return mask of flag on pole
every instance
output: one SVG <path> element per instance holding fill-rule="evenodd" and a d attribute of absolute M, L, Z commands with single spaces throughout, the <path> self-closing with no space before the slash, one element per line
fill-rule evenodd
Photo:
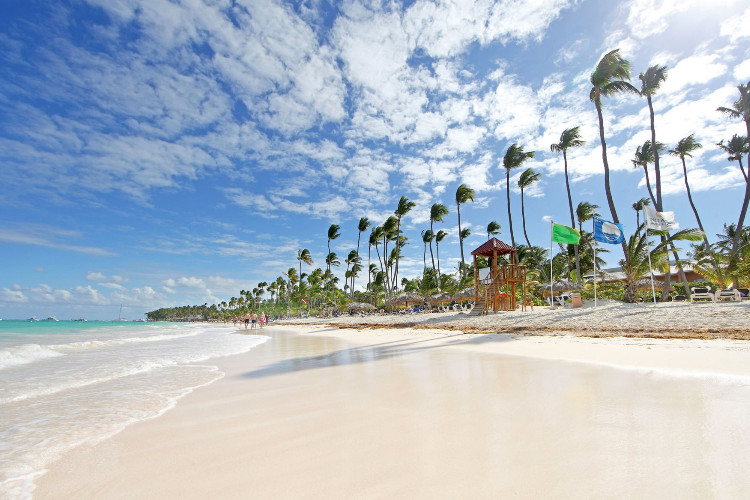
<path fill-rule="evenodd" d="M 304 298 L 301 299 L 304 304 L 307 304 L 307 300 Z"/>
<path fill-rule="evenodd" d="M 657 212 L 652 206 L 644 206 L 643 209 L 646 226 L 649 229 L 668 231 L 679 229 L 679 224 L 674 219 L 674 212 Z"/>
<path fill-rule="evenodd" d="M 552 223 L 552 241 L 560 243 L 569 244 L 579 244 L 580 238 L 580 233 L 576 229 L 560 224 Z"/>
<path fill-rule="evenodd" d="M 593 220 L 594 224 L 594 240 L 604 243 L 611 244 L 620 244 L 624 239 L 623 226 L 618 223 L 609 222 L 595 216 Z"/>

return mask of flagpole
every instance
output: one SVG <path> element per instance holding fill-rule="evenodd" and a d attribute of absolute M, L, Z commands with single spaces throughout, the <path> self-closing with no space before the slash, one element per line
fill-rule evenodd
<path fill-rule="evenodd" d="M 598 244 L 597 240 L 594 238 L 593 259 L 594 285 L 595 295 L 595 308 L 597 305 L 597 283 L 596 260 L 596 251 Z M 595 221 L 592 217 L 592 234 L 595 234 L 596 230 L 595 229 Z"/>
<path fill-rule="evenodd" d="M 552 252 L 553 244 L 553 225 L 554 223 L 551 219 L 550 234 L 550 277 L 549 275 L 550 283 L 550 308 L 552 309 L 554 305 L 554 300 L 553 279 L 553 261 L 552 263 L 553 256 Z"/>
<path fill-rule="evenodd" d="M 645 224 L 646 237 L 647 245 L 647 253 L 648 257 L 650 274 L 652 293 L 653 299 L 653 303 L 656 304 L 655 291 L 653 273 L 650 254 L 650 239 L 648 233 L 648 226 L 649 226 L 645 208 L 644 208 L 643 212 Z"/>

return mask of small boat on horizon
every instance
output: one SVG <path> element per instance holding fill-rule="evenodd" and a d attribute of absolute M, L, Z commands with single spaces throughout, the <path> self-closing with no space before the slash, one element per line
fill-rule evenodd
<path fill-rule="evenodd" d="M 47 321 L 58 322 L 59 321 L 55 316 L 51 316 L 45 319 L 45 321 Z"/>
<path fill-rule="evenodd" d="M 74 319 L 71 321 L 80 322 L 84 322 L 88 321 L 84 318 L 77 318 L 79 319 Z"/>
<path fill-rule="evenodd" d="M 33 316 L 26 321 L 30 322 L 35 322 L 40 321 L 34 316 Z"/>

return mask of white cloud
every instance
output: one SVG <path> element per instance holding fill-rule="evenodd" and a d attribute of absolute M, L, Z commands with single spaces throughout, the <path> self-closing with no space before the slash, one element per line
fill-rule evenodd
<path fill-rule="evenodd" d="M 727 18 L 721 25 L 720 31 L 721 35 L 729 37 L 731 42 L 735 42 L 744 38 L 750 37 L 750 33 L 748 33 L 747 27 L 750 23 L 750 8 L 748 8 L 740 16 L 733 15 Z"/>

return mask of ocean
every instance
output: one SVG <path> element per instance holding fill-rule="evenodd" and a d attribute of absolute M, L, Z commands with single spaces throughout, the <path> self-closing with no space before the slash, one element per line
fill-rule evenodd
<path fill-rule="evenodd" d="M 0 498 L 31 499 L 35 478 L 44 473 L 45 466 L 76 446 L 96 443 L 113 435 L 132 423 L 155 417 L 173 407 L 177 400 L 194 389 L 220 379 L 224 374 L 209 362 L 213 358 L 246 352 L 266 341 L 267 336 L 235 334 L 232 327 L 195 323 L 160 323 L 45 321 L 36 322 L 3 320 L 0 326 Z"/>

